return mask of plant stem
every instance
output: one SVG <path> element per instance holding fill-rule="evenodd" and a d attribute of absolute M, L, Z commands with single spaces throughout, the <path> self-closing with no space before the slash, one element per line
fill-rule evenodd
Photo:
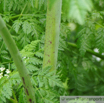
<path fill-rule="evenodd" d="M 25 66 L 21 56 L 17 47 L 9 32 L 9 31 L 6 26 L 2 18 L 1 17 L 0 15 L 0 33 L 5 43 L 6 44 L 11 55 L 18 70 L 20 76 L 22 80 L 23 84 L 25 90 L 28 103 L 36 103 L 34 90 L 30 80 L 30 77 Z"/>
<path fill-rule="evenodd" d="M 37 0 L 35 0 L 35 8 L 38 9 L 38 5 L 39 1 Z"/>
<path fill-rule="evenodd" d="M 47 3 L 47 12 L 46 25 L 45 40 L 44 56 L 43 61 L 43 68 L 47 67 L 48 66 L 52 66 L 51 71 L 56 70 L 57 56 L 58 50 L 59 38 L 60 26 L 61 14 L 61 10 L 62 0 L 56 0 L 52 6 L 50 10 L 50 0 L 48 0 Z"/>
<path fill-rule="evenodd" d="M 12 103 L 19 103 L 17 101 L 11 98 L 8 100 Z"/>
<path fill-rule="evenodd" d="M 91 54 L 96 56 L 99 57 L 104 60 L 104 56 L 98 53 L 97 53 L 90 49 L 87 49 L 86 51 Z M 67 44 L 73 47 L 77 48 L 79 47 L 75 44 L 70 42 L 66 42 L 69 43 Z"/>

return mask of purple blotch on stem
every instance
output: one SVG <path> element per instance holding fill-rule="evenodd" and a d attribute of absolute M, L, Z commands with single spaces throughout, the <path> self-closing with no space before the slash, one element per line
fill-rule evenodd
<path fill-rule="evenodd" d="M 27 88 L 26 91 L 27 95 L 29 95 Z"/>
<path fill-rule="evenodd" d="M 25 86 L 25 81 L 23 76 L 22 79 Z"/>
<path fill-rule="evenodd" d="M 32 101 L 33 100 L 29 99 L 29 102 L 32 103 Z"/>

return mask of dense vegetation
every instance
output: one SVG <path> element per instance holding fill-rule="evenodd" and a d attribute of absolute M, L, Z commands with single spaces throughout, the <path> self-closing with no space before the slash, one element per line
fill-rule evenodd
<path fill-rule="evenodd" d="M 51 66 L 44 69 L 42 69 L 43 60 L 44 56 L 44 47 L 46 22 L 47 4 L 47 0 L 0 0 L 0 14 L 5 22 L 11 34 L 13 39 L 14 39 L 19 50 L 25 63 L 27 69 L 31 77 L 31 82 L 32 82 L 37 103 L 43 103 L 43 101 L 46 103 L 59 103 L 59 96 L 65 95 L 69 96 L 74 95 L 96 95 L 103 96 L 104 94 L 103 92 L 104 88 L 103 84 L 104 82 L 103 76 L 104 77 L 104 37 L 104 10 L 104 0 L 78 0 L 80 1 L 74 0 L 62 0 L 62 8 L 61 17 L 60 34 L 59 39 L 58 56 L 56 74 L 55 71 L 50 72 Z M 25 94 L 23 86 L 19 75 L 16 67 L 5 43 L 0 35 L 0 103 L 27 103 Z M 56 0 L 50 0 L 50 9 L 54 4 Z"/>

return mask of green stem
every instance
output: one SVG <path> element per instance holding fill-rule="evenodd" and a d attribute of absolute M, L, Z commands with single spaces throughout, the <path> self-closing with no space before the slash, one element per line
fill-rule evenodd
<path fill-rule="evenodd" d="M 2 18 L 1 17 L 0 15 L 0 33 L 5 43 L 6 44 L 11 55 L 18 70 L 20 76 L 23 83 L 24 88 L 25 90 L 28 103 L 36 103 L 34 90 L 30 80 L 30 77 L 26 68 L 23 61 L 18 49 L 16 45 L 9 32 Z"/>
<path fill-rule="evenodd" d="M 12 91 L 13 95 L 15 101 L 17 101 L 16 95 L 15 95 L 14 91 Z"/>
<path fill-rule="evenodd" d="M 26 7 L 27 4 L 27 2 L 22 10 L 20 15 L 18 19 L 20 19 Z"/>
<path fill-rule="evenodd" d="M 0 65 L 9 64 L 9 63 L 13 63 L 13 61 L 8 61 L 10 62 L 5 62 L 1 63 L 0 61 Z"/>
<path fill-rule="evenodd" d="M 35 0 L 35 8 L 38 9 L 38 5 L 39 1 L 37 0 Z"/>
<path fill-rule="evenodd" d="M 10 103 L 19 103 L 17 101 L 11 98 L 9 99 Z"/>
<path fill-rule="evenodd" d="M 48 0 L 47 3 L 47 12 L 46 25 L 45 40 L 44 56 L 43 63 L 43 68 L 47 67 L 48 66 L 52 66 L 51 71 L 56 70 L 57 56 L 58 50 L 59 38 L 60 26 L 61 14 L 61 10 L 62 0 L 56 0 L 52 6 L 50 10 L 50 0 Z"/>
<path fill-rule="evenodd" d="M 104 60 L 104 56 L 91 50 L 92 49 L 87 49 L 86 51 L 91 54 L 96 56 L 99 57 Z M 66 42 L 69 43 L 67 44 L 73 47 L 77 48 L 79 47 L 75 44 L 70 42 Z"/>

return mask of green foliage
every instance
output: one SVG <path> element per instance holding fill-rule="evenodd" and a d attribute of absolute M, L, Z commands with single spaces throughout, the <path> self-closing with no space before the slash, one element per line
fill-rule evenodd
<path fill-rule="evenodd" d="M 96 12 L 92 12 L 91 19 L 89 20 L 90 19 L 87 20 L 85 25 L 84 25 L 82 30 L 78 33 L 76 37 L 78 38 L 78 40 L 77 44 L 78 44 L 81 55 L 84 55 L 86 51 L 86 50 L 92 48 L 90 49 L 98 48 L 100 53 L 104 52 L 103 50 L 104 50 L 103 44 L 104 44 L 103 40 L 104 42 L 103 32 L 103 26 L 102 26 L 95 21 L 99 21 L 99 20 L 103 19 L 103 14 L 101 11 L 100 13 Z M 97 46 L 94 46 L 94 42 L 96 45 Z"/>
<path fill-rule="evenodd" d="M 31 80 L 34 87 L 34 93 L 36 94 L 37 102 L 38 103 L 43 103 L 43 100 L 46 103 L 57 103 L 59 100 L 59 93 L 57 93 L 56 87 L 61 88 L 63 88 L 62 83 L 59 78 L 59 75 L 54 75 L 55 73 L 55 71 L 51 72 L 49 72 L 51 68 L 52 67 L 49 67 L 42 69 L 43 50 L 42 45 L 44 44 L 40 43 L 40 40 L 36 40 L 34 41 L 33 41 L 29 44 L 24 47 L 21 51 L 22 57 L 23 55 L 23 61 L 24 59 L 25 63 L 30 75 L 31 75 Z M 2 95 L 0 102 L 1 101 L 6 102 L 7 97 L 9 100 L 12 95 L 13 88 L 15 88 L 13 89 L 19 93 L 17 95 L 19 103 L 27 103 L 26 100 L 26 98 L 23 87 L 21 83 L 21 80 L 14 64 L 12 64 L 11 69 L 15 70 L 15 72 L 12 72 L 9 76 L 9 82 L 8 80 L 7 82 L 8 78 L 6 80 L 5 77 L 2 77 L 2 79 L 0 79 L 1 86 L 0 91 L 1 89 L 0 95 Z M 17 87 L 18 84 L 18 88 L 19 89 L 15 90 Z"/>
<path fill-rule="evenodd" d="M 57 98 L 59 95 L 55 89 L 53 87 L 57 86 L 62 87 L 63 87 L 58 75 L 54 75 L 55 71 L 53 72 L 49 72 L 51 68 L 50 67 L 46 67 L 48 68 L 45 68 L 41 70 L 40 69 L 36 72 L 33 74 L 33 83 L 36 88 L 37 88 L 36 91 L 36 96 L 39 98 L 40 96 L 41 99 L 37 99 L 39 103 L 43 101 L 46 103 L 57 103 L 58 102 L 58 98 Z M 36 87 L 37 86 L 39 87 Z"/>
<path fill-rule="evenodd" d="M 34 92 L 36 96 L 37 103 L 59 103 L 59 96 L 66 95 L 83 95 L 96 95 L 103 96 L 104 86 L 103 87 L 104 82 L 103 78 L 104 70 L 103 71 L 104 64 L 104 60 L 100 58 L 94 57 L 94 54 L 87 51 L 90 50 L 94 52 L 95 48 L 98 49 L 99 56 L 100 55 L 104 54 L 104 35 L 103 37 L 104 31 L 104 23 L 103 25 L 104 19 L 104 9 L 103 5 L 104 1 L 102 0 L 92 0 L 95 8 L 91 13 L 92 5 L 91 0 L 63 0 L 62 10 L 62 19 L 60 27 L 60 34 L 58 58 L 57 71 L 56 75 L 53 75 L 54 71 L 49 73 L 50 67 L 43 69 L 42 68 L 43 55 L 44 45 L 44 38 L 46 22 L 46 4 L 47 4 L 46 0 L 1 0 L 0 7 L 0 14 L 4 19 L 9 30 L 18 47 L 21 52 L 22 56 L 29 73 L 34 88 Z M 10 70 L 9 79 L 5 75 L 5 71 L 3 72 L 3 76 L 0 80 L 0 103 L 11 103 L 12 98 L 15 102 L 22 103 L 26 103 L 26 98 L 22 83 L 17 70 L 9 53 L 0 35 L 0 67 L 4 67 Z M 74 30 L 71 30 L 70 26 L 68 26 L 72 23 L 74 23 L 76 27 Z M 68 44 L 69 42 L 77 44 L 77 46 Z M 55 2 L 51 0 L 52 4 Z M 63 83 L 64 89 L 62 86 Z M 83 25 L 78 24 L 84 24 Z"/>
<path fill-rule="evenodd" d="M 79 40 L 78 38 L 78 43 L 80 54 L 83 56 L 85 53 L 87 49 L 91 48 L 91 43 L 92 39 L 90 38 L 94 37 L 90 29 L 89 28 L 85 28 L 83 29 L 79 32 L 78 36 Z M 80 36 L 81 37 L 79 37 L 79 36 Z"/>
<path fill-rule="evenodd" d="M 104 52 L 104 34 L 103 36 L 104 32 L 103 28 L 99 28 L 97 31 L 96 36 L 96 45 L 99 50 L 100 53 Z"/>
<path fill-rule="evenodd" d="M 66 21 L 66 20 L 70 21 L 70 19 L 74 20 L 80 24 L 83 24 L 85 20 L 85 18 L 87 14 L 88 11 L 91 11 L 92 7 L 93 7 L 92 4 L 91 0 L 63 0 L 63 9 L 62 7 L 63 20 Z"/>
<path fill-rule="evenodd" d="M 3 9 L 5 12 L 13 10 L 15 11 L 16 10 L 21 10 L 22 9 L 24 5 L 29 5 L 31 7 L 29 8 L 33 7 L 35 6 L 33 6 L 35 2 L 33 1 L 35 0 L 27 0 L 29 1 L 25 0 L 1 0 L 1 5 L 3 5 Z M 20 4 L 21 4 L 21 5 L 20 6 Z M 15 6 L 14 7 L 14 5 L 15 5 Z"/>
<path fill-rule="evenodd" d="M 37 103 L 42 103 L 44 101 L 46 103 L 54 103 L 58 102 L 59 98 L 58 100 L 59 95 L 55 89 L 55 86 L 63 87 L 58 75 L 54 75 L 56 76 L 52 75 L 56 72 L 49 72 L 50 68 L 50 67 L 46 68 L 44 70 L 42 69 L 35 69 L 31 79 L 34 87 L 35 92 L 34 92 L 36 95 L 37 99 Z M 9 78 L 9 81 L 7 81 L 8 79 L 5 79 L 4 76 L 1 80 L 0 78 L 0 84 L 1 82 L 0 87 L 1 87 L 0 90 L 0 96 L 1 94 L 0 101 L 2 102 L 6 102 L 6 98 L 10 99 L 10 98 L 12 95 L 12 85 L 15 89 L 17 84 L 19 87 L 19 85 L 21 81 L 19 77 L 19 74 L 16 74 L 19 72 L 14 72 L 16 73 L 11 73 L 10 77 Z M 16 90 L 19 92 L 18 99 L 19 97 L 19 103 L 26 103 L 26 100 L 24 92 L 22 85 L 21 84 L 19 89 Z"/>
<path fill-rule="evenodd" d="M 104 29 L 103 22 L 104 18 L 103 17 L 103 12 L 95 11 L 94 11 L 90 14 L 89 14 L 84 25 L 79 27 L 79 24 L 78 26 L 75 32 L 74 30 L 75 35 L 73 32 L 74 31 L 70 32 L 69 40 L 67 40 L 68 43 L 72 42 L 72 38 L 75 44 L 77 44 L 77 46 L 73 45 L 69 45 L 67 42 L 66 45 L 62 46 L 64 48 L 59 51 L 59 60 L 58 65 L 59 65 L 58 69 L 61 73 L 60 77 L 62 81 L 63 81 L 67 91 L 68 91 L 69 95 L 103 95 L 103 89 L 104 91 L 103 84 L 104 82 L 102 78 L 103 78 L 103 66 L 104 60 L 100 58 L 96 57 L 87 51 L 91 50 L 94 51 L 96 47 L 98 49 L 98 53 L 102 56 L 104 48 L 103 43 L 104 42 L 103 37 L 103 27 Z M 68 36 L 65 35 L 64 38 L 66 37 L 66 40 Z M 73 35 L 74 35 L 74 40 L 73 38 L 72 34 Z M 67 35 L 69 35 L 68 32 Z"/>
<path fill-rule="evenodd" d="M 18 72 L 12 72 L 9 77 L 8 79 L 8 77 L 4 77 L 0 79 L 0 102 L 3 102 L 1 103 L 5 102 L 6 103 L 7 99 L 6 101 L 6 97 L 8 99 L 10 99 L 10 98 L 12 95 L 12 88 L 13 90 L 12 86 L 15 85 L 16 85 L 21 82 Z"/>

